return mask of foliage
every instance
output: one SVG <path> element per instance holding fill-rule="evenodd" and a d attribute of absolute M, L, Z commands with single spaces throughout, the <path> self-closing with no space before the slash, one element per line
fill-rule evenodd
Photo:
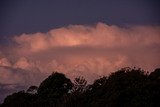
<path fill-rule="evenodd" d="M 81 93 L 86 90 L 85 89 L 85 88 L 87 84 L 87 81 L 82 77 L 78 77 L 74 79 L 74 81 L 73 85 L 74 85 L 72 89 L 72 92 L 77 92 Z"/>
<path fill-rule="evenodd" d="M 64 95 L 68 93 L 68 92 L 72 87 L 72 81 L 71 83 L 70 79 L 66 78 L 65 75 L 60 73 L 55 72 L 51 75 L 41 83 L 39 87 L 37 93 L 38 91 L 38 95 L 37 104 L 41 103 L 40 107 L 42 105 L 47 106 L 56 105 L 58 101 L 58 99 L 59 99 Z"/>
<path fill-rule="evenodd" d="M 36 94 L 38 89 L 38 87 L 36 86 L 30 86 L 27 91 L 27 93 L 34 94 Z"/>
<path fill-rule="evenodd" d="M 13 94 L 6 97 L 2 105 L 0 106 L 3 107 L 28 107 L 33 106 L 34 101 L 37 99 L 37 95 L 29 94 L 30 93 L 26 93 L 23 91 L 19 91 L 21 92 L 13 93 Z"/>
<path fill-rule="evenodd" d="M 149 74 L 143 70 L 138 68 L 130 68 L 126 67 L 128 68 L 123 68 L 113 73 L 112 73 L 108 76 L 104 76 L 94 81 L 94 83 L 90 85 L 87 85 L 87 81 L 82 77 L 76 77 L 72 84 L 71 80 L 67 78 L 66 78 L 64 74 L 59 73 L 55 72 L 42 82 L 39 87 L 31 86 L 27 91 L 27 92 L 22 91 L 11 95 L 6 97 L 3 104 L 2 103 L 1 107 L 54 107 L 160 107 L 160 101 L 159 103 L 160 95 L 160 69 L 157 69 Z M 31 93 L 36 89 L 38 89 L 36 94 Z"/>

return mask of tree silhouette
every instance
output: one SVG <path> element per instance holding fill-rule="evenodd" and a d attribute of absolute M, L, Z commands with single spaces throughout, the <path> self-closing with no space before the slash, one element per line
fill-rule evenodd
<path fill-rule="evenodd" d="M 41 83 L 39 87 L 37 93 L 38 91 L 39 100 L 38 98 L 38 103 L 41 103 L 41 105 L 48 106 L 56 105 L 56 104 L 58 100 L 59 99 L 64 95 L 68 93 L 69 89 L 70 91 L 72 87 L 73 86 L 71 81 L 69 80 L 71 79 L 66 78 L 64 74 L 56 72 L 55 72 L 51 75 Z"/>
<path fill-rule="evenodd" d="M 33 102 L 37 99 L 37 96 L 32 94 L 25 93 L 24 91 L 20 91 L 20 92 L 15 93 L 6 97 L 2 105 L 0 106 L 3 107 L 32 107 L 33 106 Z"/>
<path fill-rule="evenodd" d="M 76 77 L 73 84 L 70 80 L 71 79 L 66 78 L 64 74 L 59 73 L 55 72 L 43 81 L 42 82 L 38 88 L 38 91 L 36 86 L 31 86 L 26 92 L 24 91 L 20 91 L 22 92 L 15 93 L 6 97 L 3 103 L 0 107 L 160 107 L 160 101 L 159 103 L 160 95 L 160 70 L 159 68 L 155 69 L 156 70 L 150 73 L 150 74 L 139 68 L 131 68 L 127 67 L 119 70 L 110 74 L 109 76 L 105 76 L 98 78 L 100 79 L 95 80 L 93 84 L 87 85 L 87 81 L 82 77 Z M 37 89 L 37 93 L 33 93 L 36 91 Z"/>
<path fill-rule="evenodd" d="M 27 91 L 27 93 L 33 94 L 37 94 L 38 87 L 36 86 L 30 86 Z"/>
<path fill-rule="evenodd" d="M 85 89 L 87 85 L 87 81 L 82 77 L 76 77 L 74 80 L 72 91 L 72 92 L 76 92 L 83 93 L 81 92 L 85 91 Z"/>

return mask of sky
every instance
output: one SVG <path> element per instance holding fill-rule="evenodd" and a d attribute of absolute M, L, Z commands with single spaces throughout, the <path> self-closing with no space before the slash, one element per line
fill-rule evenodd
<path fill-rule="evenodd" d="M 39 85 L 40 82 L 54 71 L 58 71 L 63 73 L 69 78 L 73 79 L 77 76 L 84 76 L 87 80 L 90 83 L 99 76 L 108 75 L 112 72 L 124 67 L 139 67 L 150 72 L 156 68 L 160 67 L 160 59 L 159 55 L 160 51 L 160 4 L 159 0 L 86 0 L 1 0 L 0 3 L 0 101 L 2 101 L 6 95 L 19 90 L 25 89 L 31 85 Z"/>

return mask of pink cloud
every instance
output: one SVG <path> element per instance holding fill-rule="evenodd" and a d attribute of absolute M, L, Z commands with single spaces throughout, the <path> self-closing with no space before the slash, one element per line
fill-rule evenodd
<path fill-rule="evenodd" d="M 80 25 L 71 25 L 65 28 L 62 28 L 54 29 L 46 33 L 25 34 L 15 37 L 15 41 L 20 44 L 23 48 L 28 48 L 33 52 L 37 52 L 42 50 L 46 50 L 51 48 L 60 47 L 69 47 L 78 46 L 103 47 L 109 48 L 118 47 L 135 46 L 135 44 L 139 46 L 148 46 L 156 44 L 160 45 L 160 36 L 159 38 L 160 30 L 159 32 L 160 27 L 140 26 L 131 27 L 127 28 L 123 28 L 115 26 L 109 26 L 103 23 L 99 23 L 95 26 L 91 27 Z"/>
<path fill-rule="evenodd" d="M 142 67 L 146 70 L 152 70 L 155 68 L 160 66 L 160 59 L 159 55 L 160 51 L 160 26 L 138 26 L 124 27 L 120 27 L 113 25 L 111 26 L 103 23 L 99 23 L 95 26 L 73 25 L 69 26 L 51 30 L 46 33 L 23 34 L 12 38 L 17 45 L 12 47 L 8 47 L 6 50 L 7 53 L 13 53 L 5 55 L 8 61 L 4 60 L 0 60 L 0 65 L 9 65 L 9 62 L 13 62 L 10 66 L 14 68 L 18 68 L 26 70 L 31 73 L 38 69 L 38 72 L 47 74 L 48 76 L 53 71 L 59 71 L 64 73 L 68 76 L 72 78 L 76 76 L 81 75 L 85 76 L 89 81 L 91 81 L 99 76 L 108 74 L 118 69 L 123 67 L 130 66 Z"/>

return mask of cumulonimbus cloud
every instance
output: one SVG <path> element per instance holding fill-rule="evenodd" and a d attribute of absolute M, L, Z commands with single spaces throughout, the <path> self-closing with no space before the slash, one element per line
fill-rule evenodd
<path fill-rule="evenodd" d="M 155 26 L 154 27 L 148 26 L 138 26 L 126 28 L 122 28 L 117 26 L 110 26 L 103 23 L 98 23 L 97 25 L 92 27 L 80 25 L 71 25 L 65 28 L 54 29 L 46 33 L 25 34 L 19 35 L 21 36 L 16 36 L 14 39 L 18 44 L 22 46 L 23 49 L 26 48 L 30 49 L 33 52 L 37 52 L 43 50 L 45 50 L 57 47 L 67 47 L 80 46 L 99 47 L 109 48 L 122 47 L 126 47 L 145 46 L 155 45 L 159 45 L 160 38 L 159 36 L 160 32 L 159 30 L 160 28 Z"/>
<path fill-rule="evenodd" d="M 160 66 L 160 59 L 159 55 L 160 51 L 160 26 L 139 26 L 121 27 L 113 25 L 109 25 L 102 23 L 98 23 L 94 26 L 74 25 L 69 26 L 51 30 L 46 33 L 39 33 L 41 32 L 30 34 L 24 34 L 14 37 L 13 40 L 16 43 L 12 47 L 8 47 L 5 51 L 6 54 L 5 57 L 1 58 L 0 61 L 1 66 L 8 66 L 15 69 L 19 68 L 31 71 L 31 73 L 37 70 L 39 72 L 49 74 L 53 71 L 60 71 L 73 78 L 76 76 L 81 75 L 85 76 L 87 79 L 92 81 L 95 78 L 101 75 L 106 75 L 111 72 L 117 69 L 128 66 L 132 66 L 141 67 L 147 70 L 151 70 L 155 68 Z"/>
<path fill-rule="evenodd" d="M 12 84 L 10 85 L 18 84 L 26 86 L 33 85 L 38 85 L 40 82 L 54 71 L 58 71 L 63 73 L 72 79 L 79 75 L 84 76 L 90 83 L 96 78 L 103 75 L 106 75 L 120 68 L 129 66 L 134 67 L 140 67 L 146 70 L 151 71 L 156 68 L 160 66 L 160 55 L 159 57 L 160 49 L 160 26 L 139 26 L 121 27 L 113 25 L 111 26 L 103 23 L 99 23 L 93 26 L 75 25 L 69 26 L 51 30 L 46 33 L 41 33 L 41 32 L 30 34 L 24 34 L 13 37 L 12 41 L 13 45 L 8 47 L 0 46 L 0 84 Z"/>

